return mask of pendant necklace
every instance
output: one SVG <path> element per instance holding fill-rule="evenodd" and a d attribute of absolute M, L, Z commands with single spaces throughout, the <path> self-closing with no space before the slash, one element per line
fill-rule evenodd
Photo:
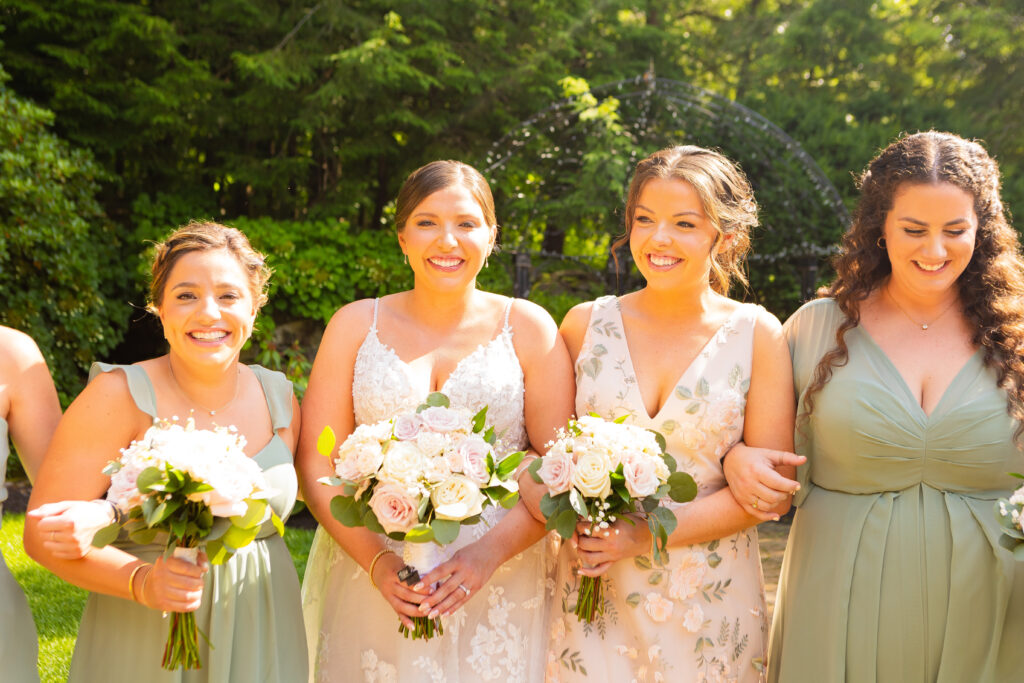
<path fill-rule="evenodd" d="M 957 298 L 954 297 L 953 301 L 943 309 L 939 315 L 934 318 L 931 322 L 919 323 L 911 317 L 909 313 L 904 309 L 890 292 L 888 287 L 886 287 L 885 292 L 897 307 L 904 315 L 909 320 L 916 326 L 920 327 L 921 330 L 926 331 L 933 325 L 939 321 L 957 302 Z"/>
<path fill-rule="evenodd" d="M 168 366 L 172 379 L 179 394 L 189 402 L 197 405 L 210 416 L 212 417 L 229 407 L 237 397 L 240 381 L 240 368 L 236 368 L 236 381 L 233 395 L 226 403 L 214 409 L 208 408 L 191 398 L 187 394 L 176 378 L 171 361 L 168 358 Z"/>

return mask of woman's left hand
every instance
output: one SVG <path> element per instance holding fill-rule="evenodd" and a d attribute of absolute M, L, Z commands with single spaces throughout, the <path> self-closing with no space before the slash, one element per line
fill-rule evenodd
<path fill-rule="evenodd" d="M 440 582 L 435 591 L 420 603 L 420 611 L 430 618 L 452 614 L 460 608 L 485 585 L 497 568 L 494 559 L 498 554 L 487 548 L 486 537 L 457 551 L 450 560 L 443 563 L 421 578 L 421 581 L 414 590 Z"/>
<path fill-rule="evenodd" d="M 97 531 L 111 524 L 114 516 L 110 504 L 103 501 L 68 500 L 41 505 L 27 514 L 38 519 L 38 534 L 43 543 L 43 547 L 55 557 L 70 560 L 80 559 L 93 549 L 92 541 Z"/>
<path fill-rule="evenodd" d="M 624 519 L 618 519 L 605 529 L 592 529 L 589 522 L 579 522 L 571 542 L 575 548 L 580 563 L 579 574 L 586 576 L 596 577 L 606 573 L 613 563 L 622 559 L 632 558 L 650 551 L 652 539 L 646 520 L 633 517 L 633 524 Z"/>

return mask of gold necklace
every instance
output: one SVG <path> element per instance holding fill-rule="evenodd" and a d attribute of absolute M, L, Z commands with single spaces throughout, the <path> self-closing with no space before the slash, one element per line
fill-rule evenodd
<path fill-rule="evenodd" d="M 903 308 L 889 290 L 889 287 L 885 287 L 885 292 L 897 307 L 905 316 L 909 320 L 916 326 L 919 326 L 923 331 L 927 331 L 931 325 L 933 325 L 939 321 L 957 302 L 956 296 L 951 303 L 945 307 L 936 318 L 929 323 L 919 323 L 911 317 L 909 313 Z"/>
<path fill-rule="evenodd" d="M 193 399 L 187 394 L 176 378 L 171 361 L 168 357 L 168 366 L 172 379 L 179 394 L 187 401 L 195 404 L 208 413 L 212 417 L 224 410 L 232 404 L 237 396 L 240 383 L 240 368 L 236 368 L 236 379 L 234 392 L 231 398 L 221 406 L 215 409 L 209 409 Z"/>

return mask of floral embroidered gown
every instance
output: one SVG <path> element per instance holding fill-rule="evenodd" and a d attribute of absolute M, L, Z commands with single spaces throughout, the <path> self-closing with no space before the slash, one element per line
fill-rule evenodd
<path fill-rule="evenodd" d="M 751 528 L 721 539 L 687 547 L 670 547 L 670 559 L 664 567 L 653 564 L 651 553 L 615 563 L 606 574 L 607 589 L 604 614 L 588 625 L 574 616 L 579 579 L 571 569 L 576 557 L 569 544 L 563 544 L 559 559 L 547 667 L 547 681 L 761 681 L 767 625 L 762 575 L 756 530 Z M 742 304 L 715 333 L 688 368 L 682 369 L 675 390 L 654 418 L 646 413 L 625 336 L 618 298 L 604 296 L 594 302 L 589 325 L 576 365 L 576 414 L 597 413 L 609 420 L 627 414 L 631 423 L 655 429 L 665 436 L 669 453 L 677 460 L 678 469 L 690 473 L 699 485 L 698 499 L 726 487 L 720 457 L 742 436 L 745 404 L 751 370 L 754 328 L 759 306 Z"/>
<path fill-rule="evenodd" d="M 313 681 L 417 682 L 540 681 L 543 676 L 547 614 L 552 593 L 551 574 L 554 555 L 539 542 L 503 565 L 463 608 L 443 620 L 445 633 L 428 641 L 407 639 L 398 634 L 399 617 L 370 582 L 367 573 L 320 527 L 314 539 L 303 584 L 303 606 L 310 649 Z M 498 436 L 496 451 L 500 457 L 528 446 L 524 414 L 524 378 L 512 342 L 513 329 L 508 325 L 509 301 L 502 330 L 490 341 L 462 359 L 440 390 L 450 398 L 453 407 L 463 407 L 474 413 L 487 404 L 489 421 Z M 374 304 L 373 322 L 356 356 L 352 388 L 356 425 L 373 423 L 416 408 L 427 396 L 413 386 L 408 367 L 377 335 L 377 302 Z M 499 507 L 488 507 L 477 525 L 461 527 L 457 541 L 446 547 L 445 557 L 483 536 L 507 511 Z M 403 544 L 386 538 L 387 545 L 401 556 Z"/>

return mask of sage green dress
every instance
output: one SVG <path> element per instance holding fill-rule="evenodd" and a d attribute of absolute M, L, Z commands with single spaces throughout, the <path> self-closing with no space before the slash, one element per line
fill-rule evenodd
<path fill-rule="evenodd" d="M 0 680 L 17 683 L 38 681 L 37 663 L 38 643 L 34 621 L 24 594 L 0 554 Z M 0 416 L 0 513 L 7 494 L 4 484 L 7 460 L 9 455 L 8 425 L 5 419 Z"/>
<path fill-rule="evenodd" d="M 798 474 L 802 485 L 782 570 L 769 647 L 769 680 L 787 683 L 996 682 L 1024 680 L 1024 566 L 1001 547 L 993 503 L 1020 482 L 1006 473 L 1024 471 L 1024 457 L 1011 440 L 1017 423 L 1008 416 L 1006 397 L 978 351 L 959 371 L 930 415 L 926 415 L 895 367 L 862 327 L 856 327 L 845 335 L 850 358 L 815 397 L 811 420 L 797 429 L 797 451 L 809 458 Z M 786 324 L 800 406 L 820 357 L 835 345 L 835 331 L 844 317 L 832 299 L 822 299 L 803 306 Z"/>
<path fill-rule="evenodd" d="M 201 607 L 195 612 L 197 625 L 209 637 L 209 645 L 199 637 L 202 669 L 168 672 L 160 668 L 169 622 L 161 613 L 126 599 L 91 593 L 83 614 L 68 681 L 116 683 L 206 683 L 288 683 L 307 680 L 308 660 L 297 573 L 285 544 L 268 521 L 257 540 L 243 548 L 222 565 L 212 566 L 206 576 Z M 278 493 L 268 501 L 277 514 L 285 519 L 296 499 L 297 483 L 292 454 L 278 434 L 253 457 L 265 473 L 268 485 Z M 275 432 L 292 423 L 292 385 L 281 373 L 250 365 L 263 388 Z M 126 374 L 131 394 L 138 408 L 154 418 L 158 417 L 153 386 L 140 366 L 117 366 L 95 363 L 89 377 L 119 369 Z M 116 543 L 122 550 L 152 562 L 162 553 L 162 545 L 135 546 L 123 537 Z"/>

